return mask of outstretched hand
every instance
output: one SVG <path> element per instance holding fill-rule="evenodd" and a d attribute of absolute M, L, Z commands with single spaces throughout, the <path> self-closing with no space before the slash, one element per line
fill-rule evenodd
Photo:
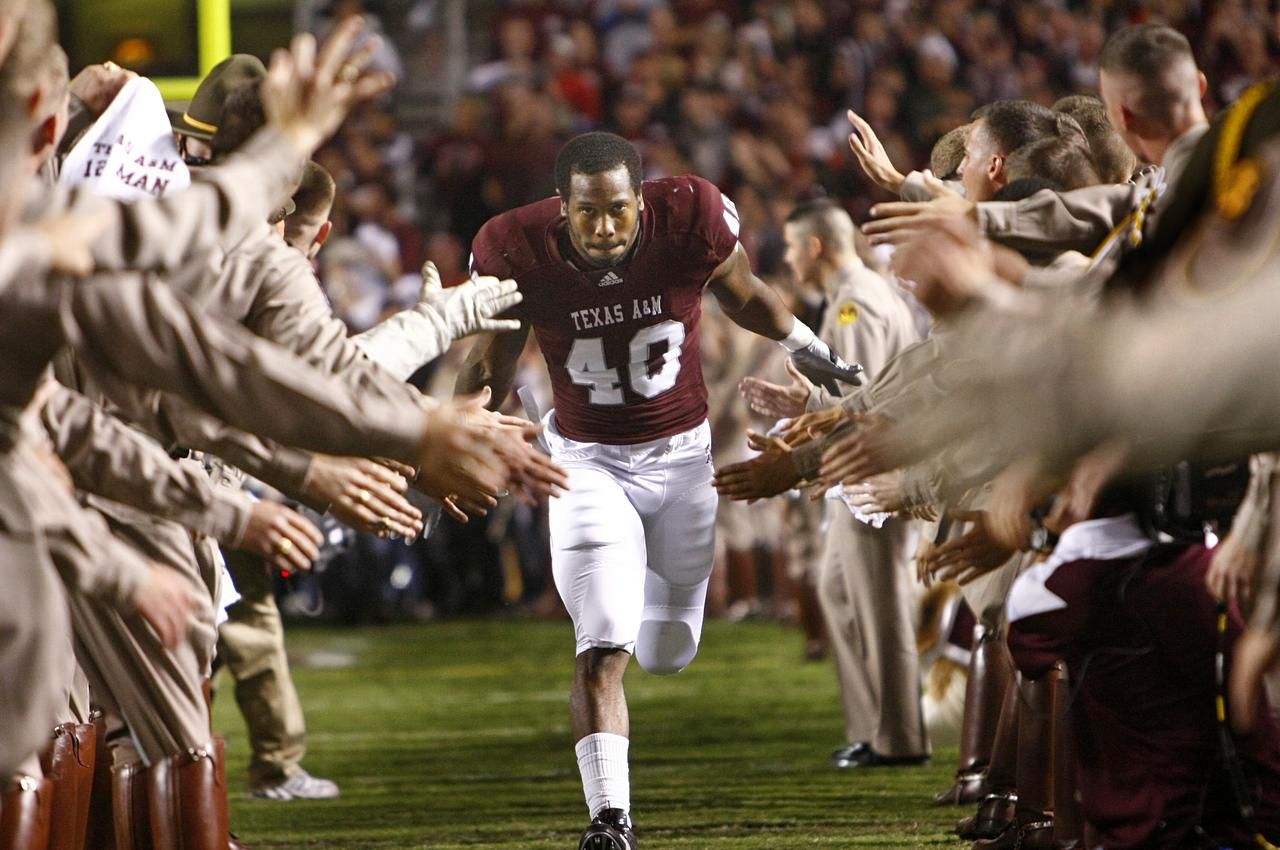
<path fill-rule="evenodd" d="M 804 414 L 809 400 L 816 387 L 796 367 L 789 358 L 785 362 L 785 368 L 792 381 L 790 385 L 784 386 L 751 376 L 744 378 L 739 385 L 739 389 L 744 399 L 752 410 L 764 416 L 776 419 L 793 419 Z"/>
<path fill-rule="evenodd" d="M 749 445 L 761 451 L 759 455 L 746 461 L 724 467 L 715 473 L 713 485 L 720 495 L 735 501 L 752 501 L 778 495 L 796 486 L 801 480 L 792 458 L 793 449 L 780 437 L 769 437 L 753 432 L 748 432 Z"/>
<path fill-rule="evenodd" d="M 869 123 L 852 110 L 847 110 L 847 118 L 855 130 L 848 135 L 849 146 L 869 179 L 883 189 L 895 195 L 899 195 L 906 177 L 894 166 L 883 145 Z"/>
<path fill-rule="evenodd" d="M 379 46 L 379 38 L 370 38 L 359 44 L 367 26 L 362 18 L 352 17 L 339 24 L 318 50 L 314 36 L 306 32 L 295 35 L 288 50 L 277 49 L 273 52 L 262 87 L 263 108 L 269 124 L 290 138 L 300 152 L 308 156 L 335 131 L 355 104 L 372 99 L 388 91 L 396 80 L 392 75 L 367 69 L 373 54 Z"/>

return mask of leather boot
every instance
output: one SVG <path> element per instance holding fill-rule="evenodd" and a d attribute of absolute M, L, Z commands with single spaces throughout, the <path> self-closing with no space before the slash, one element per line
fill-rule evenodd
<path fill-rule="evenodd" d="M 955 831 L 960 838 L 967 840 L 988 840 L 997 838 L 1015 825 L 1018 796 L 1013 792 L 989 794 L 980 802 L 976 814 L 958 821 Z"/>
<path fill-rule="evenodd" d="M 89 780 L 90 786 L 83 789 L 85 804 L 87 808 L 87 820 L 79 846 L 87 850 L 116 850 L 113 816 L 112 771 L 111 767 L 112 757 L 106 742 L 106 723 L 99 714 L 92 723 L 95 754 L 94 767 Z"/>
<path fill-rule="evenodd" d="M 94 771 L 96 748 L 96 732 L 92 724 L 65 723 L 55 728 L 54 738 L 40 759 L 46 776 L 54 785 L 49 844 L 50 850 L 83 850 Z"/>
<path fill-rule="evenodd" d="M 116 850 L 153 850 L 152 834 L 148 788 L 148 778 L 151 771 L 140 762 L 115 768 L 111 771 L 112 783 L 112 822 Z"/>
<path fill-rule="evenodd" d="M 986 780 L 1003 703 L 1013 666 L 1001 633 L 997 630 L 985 628 L 980 624 L 974 627 L 974 645 L 970 656 L 960 743 L 960 763 L 952 786 L 936 795 L 933 805 L 971 805 L 980 801 L 992 790 Z"/>
<path fill-rule="evenodd" d="M 1077 797 L 1075 745 L 1071 726 L 1067 717 L 1068 702 L 1071 691 L 1065 664 L 1059 663 L 1059 678 L 1055 685 L 1055 714 L 1054 723 L 1055 735 L 1054 772 L 1054 842 L 1058 850 L 1077 850 L 1084 847 L 1084 820 Z"/>
<path fill-rule="evenodd" d="M 1020 712 L 1019 688 L 1012 674 L 1002 702 L 986 780 L 991 793 L 980 802 L 976 814 L 960 820 L 955 827 L 956 834 L 965 840 L 990 839 L 1001 834 L 1015 819 L 1015 804 L 1018 798 L 1016 776 L 1018 745 L 1018 720 Z"/>
<path fill-rule="evenodd" d="M 1018 752 L 1016 774 L 1019 821 L 1023 823 L 1045 819 L 1046 813 L 1051 812 L 1053 804 L 1055 687 L 1058 674 L 1052 671 L 1037 679 L 1023 679 L 1020 685 L 1021 701 L 1018 723 Z"/>
<path fill-rule="evenodd" d="M 159 761 L 149 770 L 148 781 L 152 831 L 156 847 L 168 850 L 229 850 L 225 781 L 219 784 L 217 761 L 212 743 L 205 747 L 194 748 Z"/>
<path fill-rule="evenodd" d="M 226 779 L 226 741 L 224 736 L 214 736 L 214 753 L 216 761 L 217 783 L 219 791 L 218 802 L 221 808 L 221 816 L 224 822 L 229 823 L 229 800 L 227 792 L 228 787 Z M 252 850 L 249 846 L 240 841 L 238 837 L 232 832 L 228 832 L 228 850 Z"/>
<path fill-rule="evenodd" d="M 1059 673 L 1055 670 L 1037 679 L 1022 678 L 1019 687 L 1018 735 L 1016 772 L 1018 792 L 1014 822 L 995 838 L 977 841 L 972 850 L 1054 850 L 1054 835 L 1053 826 L 1055 691 Z"/>
<path fill-rule="evenodd" d="M 47 850 L 50 831 L 50 822 L 53 794 L 53 784 L 50 780 L 20 776 L 0 795 L 0 850 Z"/>
<path fill-rule="evenodd" d="M 1050 819 L 1011 824 L 1001 835 L 994 839 L 977 841 L 972 846 L 972 850 L 1054 850 L 1053 821 Z"/>

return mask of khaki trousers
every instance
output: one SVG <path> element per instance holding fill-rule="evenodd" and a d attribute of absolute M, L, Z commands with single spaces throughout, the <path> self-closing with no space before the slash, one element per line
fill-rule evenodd
<path fill-rule="evenodd" d="M 923 721 L 913 607 L 913 536 L 910 524 L 892 518 L 879 530 L 857 521 L 841 503 L 829 505 L 830 522 L 818 576 L 817 594 L 829 626 L 844 710 L 847 743 L 869 742 L 877 753 L 888 756 L 915 756 L 930 752 Z"/>
<path fill-rule="evenodd" d="M 219 629 L 219 658 L 229 669 L 235 681 L 235 696 L 247 726 L 252 753 L 248 776 L 252 787 L 265 787 L 279 784 L 298 772 L 305 752 L 305 723 L 300 702 L 289 669 L 280 614 L 274 598 L 271 575 L 262 559 L 240 552 L 226 551 L 227 565 L 241 599 L 227 610 L 229 619 Z"/>
<path fill-rule="evenodd" d="M 140 556 L 170 568 L 189 580 L 196 598 L 203 601 L 187 638 L 172 650 L 165 650 L 152 628 L 136 614 L 124 615 L 114 606 L 72 591 L 68 594 L 77 656 L 88 680 L 95 701 L 103 708 L 109 729 L 127 728 L 130 741 L 112 735 L 116 765 L 142 760 L 148 766 L 168 756 L 209 743 L 211 730 L 202 686 L 214 644 L 213 602 L 196 562 L 191 534 L 181 526 L 116 505 L 110 511 L 103 513 L 113 534 L 136 550 Z M 84 557 L 76 547 L 59 545 L 57 537 L 49 538 L 54 557 Z"/>

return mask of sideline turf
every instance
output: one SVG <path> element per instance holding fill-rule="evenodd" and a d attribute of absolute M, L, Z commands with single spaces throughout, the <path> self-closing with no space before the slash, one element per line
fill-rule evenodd
<path fill-rule="evenodd" d="M 345 631 L 294 628 L 288 642 L 310 731 L 307 768 L 341 783 L 342 797 L 335 801 L 278 803 L 245 799 L 246 740 L 226 677 L 215 705 L 215 727 L 229 738 L 232 827 L 253 848 L 399 849 L 404 848 L 549 848 L 573 850 L 586 816 L 570 742 L 566 710 L 572 645 L 568 623 L 486 620 Z M 633 745 L 633 804 L 643 850 L 670 848 L 866 848 L 961 847 L 948 830 L 962 810 L 928 808 L 926 798 L 945 785 L 954 767 L 955 750 L 940 750 L 929 768 L 839 772 L 826 759 L 842 736 L 832 665 L 801 663 L 799 634 L 772 624 L 709 623 L 698 660 L 677 677 L 657 678 L 634 667 L 628 675 Z"/>

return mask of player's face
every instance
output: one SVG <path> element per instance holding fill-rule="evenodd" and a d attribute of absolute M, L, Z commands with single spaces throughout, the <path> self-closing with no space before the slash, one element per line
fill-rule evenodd
<path fill-rule="evenodd" d="M 643 209 L 643 200 L 632 186 L 627 168 L 621 165 L 612 170 L 588 175 L 575 173 L 571 175 L 568 198 L 562 199 L 562 212 L 566 216 L 572 241 L 579 253 L 596 267 L 613 266 L 623 260 L 638 234 L 640 213 Z"/>

